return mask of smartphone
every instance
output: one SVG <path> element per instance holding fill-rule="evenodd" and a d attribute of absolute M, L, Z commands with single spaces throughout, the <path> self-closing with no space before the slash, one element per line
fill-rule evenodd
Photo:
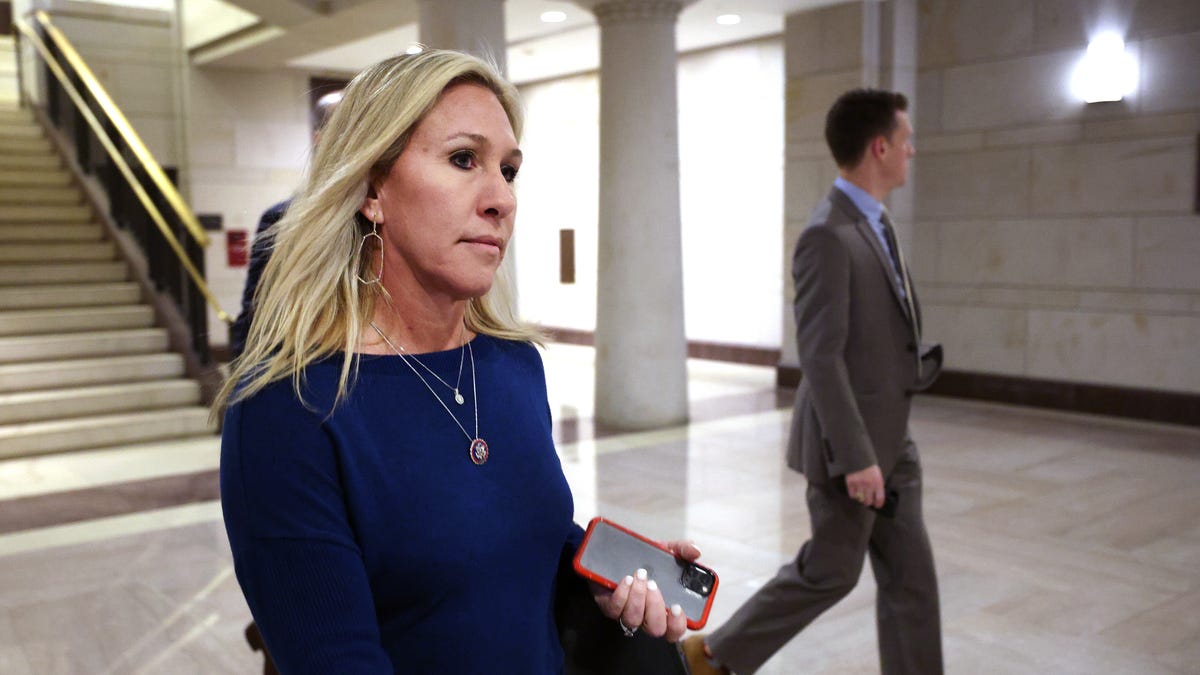
<path fill-rule="evenodd" d="M 574 568 L 578 574 L 611 589 L 615 589 L 619 580 L 641 568 L 647 571 L 649 579 L 655 580 L 668 608 L 676 604 L 681 605 L 689 629 L 698 630 L 706 624 L 719 581 L 717 574 L 710 568 L 680 559 L 662 545 L 631 530 L 598 516 L 590 521 L 583 540 L 574 558 Z"/>

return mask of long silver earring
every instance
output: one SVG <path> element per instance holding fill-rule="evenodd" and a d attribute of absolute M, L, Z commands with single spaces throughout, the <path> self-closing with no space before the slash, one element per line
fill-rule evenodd
<path fill-rule="evenodd" d="M 359 261 L 365 260 L 365 256 L 369 254 L 368 247 L 368 241 L 372 238 L 376 239 L 379 252 L 379 263 L 377 272 L 373 279 L 364 279 L 360 272 L 357 276 L 359 282 L 365 285 L 372 285 L 381 283 L 383 271 L 383 259 L 384 253 L 382 237 L 378 233 L 378 224 L 372 215 L 371 220 L 373 227 L 371 232 L 363 236 L 360 242 L 359 253 Z"/>

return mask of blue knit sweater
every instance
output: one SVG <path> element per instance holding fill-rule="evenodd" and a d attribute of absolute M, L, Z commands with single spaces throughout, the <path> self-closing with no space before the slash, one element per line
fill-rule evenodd
<path fill-rule="evenodd" d="M 472 341 L 478 381 L 479 434 L 490 445 L 490 459 L 480 467 L 469 460 L 469 440 L 399 356 L 364 356 L 349 397 L 329 415 L 342 357 L 311 364 L 306 373 L 304 405 L 295 397 L 290 380 L 280 381 L 227 410 L 222 441 L 221 500 L 238 580 L 273 658 L 282 673 L 561 673 L 563 659 L 552 614 L 556 570 L 562 553 L 576 547 L 582 532 L 572 521 L 572 498 L 553 445 L 542 362 L 534 347 L 481 335 Z M 455 405 L 447 388 L 421 372 L 471 434 L 475 429 L 469 359 L 463 373 L 464 406 Z M 419 356 L 420 360 L 450 382 L 459 370 L 459 349 Z"/>

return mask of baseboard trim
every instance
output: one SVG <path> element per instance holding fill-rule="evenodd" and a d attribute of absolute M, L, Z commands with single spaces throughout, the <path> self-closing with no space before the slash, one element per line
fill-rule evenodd
<path fill-rule="evenodd" d="M 774 349 L 732 344 L 700 341 L 688 341 L 688 357 L 736 363 L 776 367 L 782 354 L 779 349 Z M 594 346 L 594 332 L 567 328 L 543 327 L 544 331 L 556 342 L 589 346 Z"/>
<path fill-rule="evenodd" d="M 999 375 L 966 371 L 946 370 L 926 393 L 950 397 L 1005 403 L 1057 410 L 1194 426 L 1200 426 L 1200 395 L 1179 392 Z M 801 380 L 800 367 L 782 365 L 777 368 L 776 385 L 783 387 L 796 387 Z"/>

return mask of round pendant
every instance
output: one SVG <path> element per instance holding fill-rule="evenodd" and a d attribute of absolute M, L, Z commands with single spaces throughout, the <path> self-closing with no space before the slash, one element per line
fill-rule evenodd
<path fill-rule="evenodd" d="M 454 395 L 454 399 L 458 405 L 464 405 L 465 400 L 462 394 L 455 389 Z"/>
<path fill-rule="evenodd" d="M 489 449 L 487 444 L 482 438 L 476 438 L 471 443 L 469 452 L 472 462 L 477 465 L 482 465 L 488 460 L 489 454 Z"/>

